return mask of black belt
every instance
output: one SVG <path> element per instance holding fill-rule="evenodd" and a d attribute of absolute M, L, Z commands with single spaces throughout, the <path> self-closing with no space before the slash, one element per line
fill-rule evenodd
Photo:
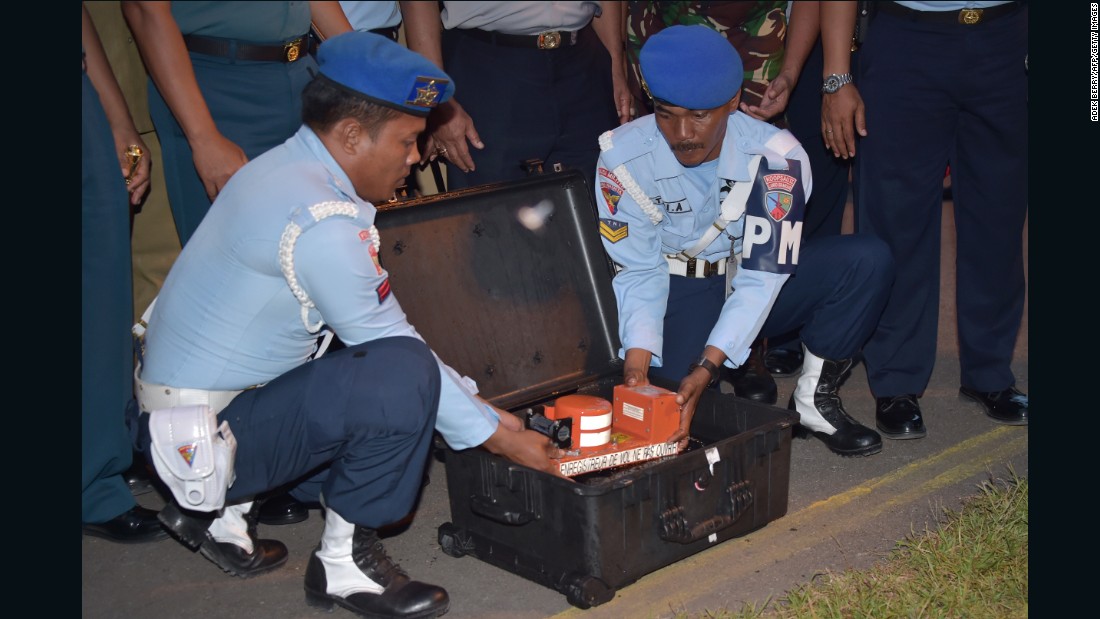
<path fill-rule="evenodd" d="M 186 47 L 189 51 L 202 54 L 227 58 L 235 60 L 244 60 L 278 62 L 295 62 L 307 52 L 308 34 L 304 34 L 283 44 L 267 45 L 256 44 L 230 39 L 189 34 L 183 36 Z"/>
<path fill-rule="evenodd" d="M 376 34 L 386 37 L 396 42 L 398 41 L 398 33 L 399 29 L 398 25 L 393 27 L 371 29 L 370 32 Z"/>
<path fill-rule="evenodd" d="M 972 25 L 987 22 L 1012 13 L 1019 9 L 1021 3 L 1013 2 L 986 8 L 963 9 L 958 11 L 923 11 L 911 9 L 895 2 L 876 3 L 873 9 L 877 11 L 914 22 L 925 23 L 955 24 Z"/>
<path fill-rule="evenodd" d="M 548 31 L 535 35 L 514 35 L 484 30 L 476 29 L 458 29 L 459 31 L 475 39 L 491 44 L 509 47 L 550 50 L 574 45 L 578 42 L 580 31 Z"/>

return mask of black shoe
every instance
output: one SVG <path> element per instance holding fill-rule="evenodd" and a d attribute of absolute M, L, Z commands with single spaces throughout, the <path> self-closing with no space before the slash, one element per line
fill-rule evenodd
<path fill-rule="evenodd" d="M 792 376 L 799 372 L 803 364 L 804 356 L 801 349 L 776 348 L 774 349 L 769 349 L 765 355 L 763 361 L 764 365 L 773 376 L 786 377 Z"/>
<path fill-rule="evenodd" d="M 756 344 L 750 351 L 749 357 L 741 367 L 728 371 L 728 377 L 732 385 L 736 396 L 753 401 L 773 405 L 777 402 L 778 394 L 777 385 L 769 372 L 764 366 L 759 344 Z"/>
<path fill-rule="evenodd" d="M 161 525 L 156 511 L 140 506 L 136 506 L 112 519 L 102 523 L 87 523 L 82 525 L 83 533 L 120 543 L 141 543 L 159 540 L 168 537 L 168 533 Z"/>
<path fill-rule="evenodd" d="M 148 493 L 154 490 L 153 476 L 151 474 L 143 455 L 135 452 L 133 456 L 133 462 L 130 468 L 123 473 L 123 477 L 131 491 L 132 495 L 137 496 Z"/>
<path fill-rule="evenodd" d="M 1028 425 L 1028 397 L 1014 387 L 996 392 L 980 392 L 964 387 L 960 387 L 959 394 L 981 405 L 987 415 L 996 422 L 1008 425 Z"/>
<path fill-rule="evenodd" d="M 857 422 L 845 414 L 848 421 L 840 424 L 836 432 L 830 435 L 823 432 L 815 431 L 801 425 L 796 426 L 793 435 L 798 438 L 807 439 L 812 436 L 820 440 L 833 452 L 844 457 L 869 456 L 882 452 L 882 439 L 878 433 Z M 787 408 L 797 412 L 792 399 Z"/>
<path fill-rule="evenodd" d="M 927 433 L 923 421 L 916 395 L 910 394 L 897 395 L 899 396 L 876 398 L 876 425 L 878 429 L 885 437 L 897 440 L 923 438 Z"/>
<path fill-rule="evenodd" d="M 253 543 L 253 553 L 247 553 L 237 544 L 216 541 L 208 530 L 213 520 L 213 514 L 182 510 L 175 502 L 170 502 L 161 512 L 159 516 L 161 522 L 171 534 L 192 550 L 196 550 L 227 573 L 244 578 L 247 578 L 268 572 L 282 565 L 287 561 L 288 551 L 285 545 L 277 540 L 257 539 L 255 529 L 254 508 L 246 519 L 248 526 L 247 532 Z"/>
<path fill-rule="evenodd" d="M 258 521 L 263 524 L 277 526 L 297 523 L 308 519 L 309 513 L 307 506 L 287 493 L 282 493 L 267 498 L 262 501 L 259 510 Z"/>
<path fill-rule="evenodd" d="M 421 619 L 440 616 L 449 610 L 449 596 L 443 588 L 411 579 L 387 554 L 375 530 L 357 526 L 352 541 L 352 558 L 355 564 L 371 581 L 385 588 L 381 593 L 356 592 L 344 598 L 327 593 L 327 578 L 324 565 L 317 553 L 320 547 L 311 554 L 305 577 L 305 589 L 307 604 L 330 611 L 335 604 L 365 617 L 413 619 Z"/>

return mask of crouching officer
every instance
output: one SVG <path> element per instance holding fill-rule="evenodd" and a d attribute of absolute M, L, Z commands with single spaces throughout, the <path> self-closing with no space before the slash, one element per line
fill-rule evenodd
<path fill-rule="evenodd" d="M 430 617 L 446 612 L 449 602 L 444 589 L 413 580 L 387 555 L 375 530 L 408 514 L 419 490 L 434 428 L 456 449 L 480 446 L 535 469 L 556 472 L 550 457 L 561 457 L 545 436 L 522 428 L 518 418 L 495 409 L 476 396 L 476 387 L 441 362 L 408 323 L 378 259 L 379 239 L 372 202 L 389 199 L 420 156 L 416 145 L 429 111 L 454 93 L 450 78 L 426 59 L 379 35 L 354 31 L 331 38 L 318 51 L 319 73 L 303 92 L 303 126 L 289 140 L 242 167 L 227 184 L 172 269 L 149 317 L 139 378 L 141 443 L 177 500 L 162 511 L 161 520 L 175 536 L 232 575 L 248 577 L 274 569 L 287 561 L 287 547 L 278 541 L 255 538 L 254 496 L 291 483 L 299 501 L 320 501 L 326 508 L 324 532 L 304 574 L 307 602 L 323 606 L 339 605 L 370 617 Z M 317 358 L 313 353 L 323 323 L 349 347 Z"/>
<path fill-rule="evenodd" d="M 891 256 L 880 240 L 859 236 L 842 236 L 801 244 L 802 211 L 813 185 L 807 155 L 791 134 L 738 112 L 743 66 L 736 51 L 723 36 L 704 26 L 673 26 L 650 38 L 640 52 L 640 71 L 656 111 L 599 137 L 602 154 L 597 167 L 597 201 L 604 247 L 620 269 L 614 279 L 626 384 L 645 384 L 649 374 L 680 382 L 681 424 L 676 438 L 685 438 L 702 389 L 716 385 L 720 366 L 737 367 L 746 362 L 752 340 L 799 328 L 806 350 L 802 373 L 788 407 L 800 413 L 803 432 L 810 431 L 831 450 L 844 456 L 869 455 L 881 451 L 881 437 L 846 414 L 838 394 L 838 383 L 852 365 L 852 358 L 871 334 L 884 305 L 893 274 Z"/>

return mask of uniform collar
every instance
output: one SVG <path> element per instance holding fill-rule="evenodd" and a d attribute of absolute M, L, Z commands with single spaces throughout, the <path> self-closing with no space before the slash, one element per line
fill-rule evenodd
<path fill-rule="evenodd" d="M 328 151 L 324 144 L 314 131 L 307 126 L 303 124 L 295 135 L 295 138 L 300 144 L 304 148 L 316 157 L 331 175 L 331 182 L 334 188 L 346 196 L 348 200 L 357 205 L 362 206 L 369 203 L 358 197 L 348 176 Z"/>
<path fill-rule="evenodd" d="M 730 115 L 718 162 L 717 174 L 721 179 L 735 181 L 747 181 L 751 180 L 748 170 L 754 142 L 740 135 L 734 118 L 740 111 Z M 655 180 L 661 180 L 684 175 L 685 169 L 679 162 L 654 122 L 654 129 L 658 144 L 654 154 L 655 158 Z"/>

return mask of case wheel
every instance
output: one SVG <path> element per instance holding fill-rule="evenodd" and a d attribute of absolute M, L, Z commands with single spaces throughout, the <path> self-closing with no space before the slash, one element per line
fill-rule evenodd
<path fill-rule="evenodd" d="M 461 558 L 473 550 L 473 541 L 466 535 L 464 530 L 448 522 L 440 526 L 438 530 L 438 542 L 444 554 L 456 558 Z"/>
<path fill-rule="evenodd" d="M 569 603 L 581 609 L 585 609 L 603 604 L 614 598 L 615 591 L 600 579 L 593 576 L 586 575 L 576 577 L 567 585 L 565 593 Z"/>

